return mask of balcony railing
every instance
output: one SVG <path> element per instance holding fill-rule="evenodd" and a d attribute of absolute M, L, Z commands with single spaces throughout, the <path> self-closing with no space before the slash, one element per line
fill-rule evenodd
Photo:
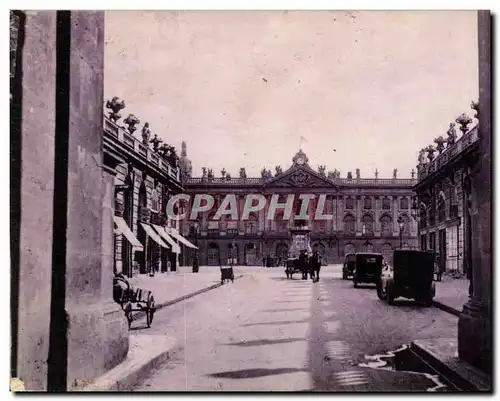
<path fill-rule="evenodd" d="M 420 182 L 434 172 L 437 171 L 453 159 L 465 151 L 478 141 L 479 138 L 477 125 L 471 129 L 471 130 L 456 141 L 453 145 L 446 148 L 441 155 L 438 155 L 433 161 L 418 167 L 418 179 Z"/>
<path fill-rule="evenodd" d="M 192 178 L 187 178 L 185 184 L 188 185 L 212 185 L 223 186 L 227 185 L 248 186 L 264 185 L 268 180 L 261 178 L 231 178 L 229 179 L 220 177 L 216 178 L 211 178 L 196 177 Z M 359 185 L 364 186 L 371 186 L 375 187 L 380 186 L 412 186 L 416 184 L 416 179 L 357 179 L 337 178 L 335 179 L 330 179 L 331 182 L 338 185 L 350 185 L 355 186 Z"/>
<path fill-rule="evenodd" d="M 177 181 L 180 181 L 180 173 L 178 168 L 174 168 L 170 164 L 151 149 L 146 146 L 138 139 L 128 133 L 124 128 L 119 126 L 104 115 L 104 122 L 103 126 L 105 135 L 108 135 L 126 146 L 131 151 L 141 157 L 146 159 L 166 174 Z"/>

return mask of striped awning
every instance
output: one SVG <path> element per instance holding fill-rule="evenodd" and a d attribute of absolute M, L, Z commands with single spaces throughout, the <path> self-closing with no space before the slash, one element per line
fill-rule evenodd
<path fill-rule="evenodd" d="M 173 236 L 175 239 L 184 244 L 184 245 L 194 249 L 198 249 L 198 247 L 194 245 L 180 234 L 179 235 L 178 231 L 170 230 L 169 233 L 169 235 Z"/>
<path fill-rule="evenodd" d="M 126 222 L 123 218 L 118 216 L 114 216 L 114 221 L 116 225 L 114 232 L 116 234 L 123 234 L 132 246 L 138 250 L 143 251 L 143 246 L 138 240 Z"/>
<path fill-rule="evenodd" d="M 166 244 L 164 242 L 158 235 L 155 231 L 150 225 L 143 223 L 141 223 L 142 226 L 146 232 L 149 237 L 158 244 L 163 247 L 169 249 L 169 246 Z"/>
<path fill-rule="evenodd" d="M 180 246 L 175 242 L 165 230 L 163 227 L 157 225 L 153 225 L 153 226 L 160 236 L 167 242 L 171 245 L 171 249 L 173 253 L 180 254 L 181 252 Z"/>

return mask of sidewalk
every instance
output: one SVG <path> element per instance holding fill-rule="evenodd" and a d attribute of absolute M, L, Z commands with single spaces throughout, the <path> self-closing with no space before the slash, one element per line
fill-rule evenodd
<path fill-rule="evenodd" d="M 139 275 L 129 279 L 129 281 L 133 286 L 152 291 L 155 299 L 156 308 L 161 308 L 206 291 L 217 287 L 221 285 L 221 275 L 219 266 L 201 266 L 198 273 L 192 273 L 192 267 L 183 266 L 174 272 L 156 273 L 155 276 L 143 275 Z M 234 271 L 235 279 L 243 274 L 242 270 L 238 267 L 234 267 Z"/>
<path fill-rule="evenodd" d="M 434 298 L 434 305 L 439 308 L 458 316 L 462 310 L 463 305 L 469 300 L 469 280 L 465 278 L 454 278 L 448 275 L 443 275 L 441 282 L 435 282 L 436 290 L 436 294 Z"/>

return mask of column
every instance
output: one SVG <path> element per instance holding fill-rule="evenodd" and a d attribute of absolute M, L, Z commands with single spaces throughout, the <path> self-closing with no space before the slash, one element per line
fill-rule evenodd
<path fill-rule="evenodd" d="M 492 268 L 491 247 L 491 186 L 492 182 L 491 143 L 491 19 L 489 11 L 478 11 L 479 77 L 479 159 L 471 174 L 471 205 L 470 209 L 473 240 L 471 242 L 472 276 L 473 287 L 471 299 L 464 305 L 458 324 L 458 344 L 459 358 L 489 373 L 492 369 L 491 306 L 491 272 Z"/>
<path fill-rule="evenodd" d="M 49 366 L 47 362 L 49 353 L 52 280 L 52 264 L 54 205 L 55 147 L 56 113 L 56 40 L 57 14 L 53 11 L 34 11 L 12 15 L 18 28 L 10 37 L 19 39 L 24 30 L 24 46 L 16 49 L 16 74 L 11 103 L 11 216 L 12 242 L 11 295 L 14 308 L 12 315 L 12 374 L 24 382 L 27 391 L 46 391 Z"/>

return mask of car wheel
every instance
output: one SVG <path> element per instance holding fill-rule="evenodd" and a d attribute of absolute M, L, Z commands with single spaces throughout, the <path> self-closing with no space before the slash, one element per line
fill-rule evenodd
<path fill-rule="evenodd" d="M 385 290 L 382 285 L 382 283 L 380 280 L 377 284 L 377 295 L 380 300 L 384 300 L 387 298 L 387 294 Z"/>

